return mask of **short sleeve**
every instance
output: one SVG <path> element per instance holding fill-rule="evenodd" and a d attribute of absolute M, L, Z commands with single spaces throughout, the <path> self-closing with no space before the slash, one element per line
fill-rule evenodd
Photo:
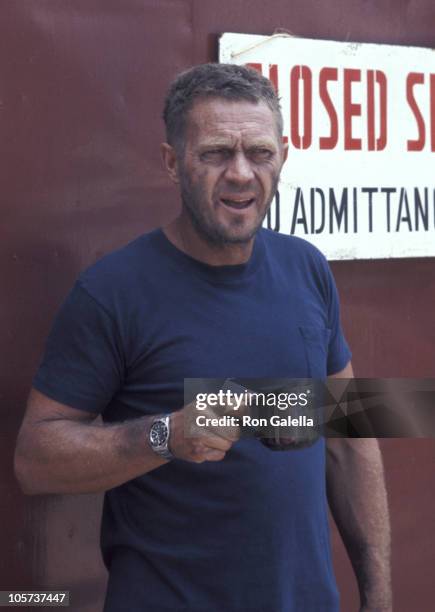
<path fill-rule="evenodd" d="M 97 414 L 103 411 L 123 383 L 124 363 L 120 337 L 115 322 L 110 315 L 87 291 L 78 280 L 58 312 L 46 343 L 43 358 L 33 382 L 34 388 L 60 403 Z"/>
<path fill-rule="evenodd" d="M 351 359 L 351 353 L 343 332 L 340 319 L 340 307 L 338 294 L 334 278 L 328 264 L 325 259 L 328 287 L 328 326 L 331 332 L 328 348 L 327 371 L 328 376 L 342 371 Z"/>

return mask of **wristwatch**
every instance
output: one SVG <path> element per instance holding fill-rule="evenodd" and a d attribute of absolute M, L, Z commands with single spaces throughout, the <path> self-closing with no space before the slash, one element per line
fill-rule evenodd
<path fill-rule="evenodd" d="M 174 457 L 168 446 L 170 434 L 170 416 L 168 415 L 163 417 L 159 417 L 154 420 L 149 431 L 149 442 L 152 449 L 156 454 L 167 459 L 173 459 Z"/>

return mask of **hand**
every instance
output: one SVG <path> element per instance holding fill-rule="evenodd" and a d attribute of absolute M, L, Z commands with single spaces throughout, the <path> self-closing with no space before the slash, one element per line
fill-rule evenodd
<path fill-rule="evenodd" d="M 235 418 L 240 415 L 240 411 L 234 415 L 224 406 L 220 408 L 219 413 L 209 406 L 199 412 L 194 401 L 178 411 L 171 414 L 169 448 L 173 455 L 178 458 L 197 463 L 201 463 L 205 461 L 219 461 L 223 459 L 230 448 L 240 437 L 240 428 L 236 422 L 227 421 L 229 424 L 217 424 L 217 420 L 225 416 Z M 207 423 L 200 426 L 197 419 L 200 415 L 202 423 Z"/>

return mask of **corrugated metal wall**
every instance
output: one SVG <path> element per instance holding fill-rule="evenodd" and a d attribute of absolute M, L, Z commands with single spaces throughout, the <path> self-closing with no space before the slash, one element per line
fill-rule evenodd
<path fill-rule="evenodd" d="M 161 168 L 158 146 L 163 139 L 163 125 L 158 120 L 167 83 L 181 69 L 193 64 L 217 59 L 217 36 L 224 31 L 268 34 L 281 27 L 298 36 L 340 40 L 435 46 L 435 4 L 430 0 L 331 0 L 327 2 L 312 0 L 186 0 L 3 0 L 0 5 L 0 122 L 0 171 L 2 176 L 0 262 L 1 301 L 0 406 L 2 425 L 0 432 L 0 590 L 19 589 L 70 588 L 74 612 L 99 612 L 106 579 L 98 552 L 98 527 L 101 498 L 94 496 L 23 498 L 12 476 L 12 457 L 15 437 L 24 409 L 25 399 L 53 314 L 79 271 L 106 252 L 173 217 L 178 205 L 176 193 L 169 185 Z M 358 376 L 434 377 L 435 323 L 435 259 L 394 261 L 344 262 L 333 265 L 342 300 L 344 326 L 354 352 L 354 362 Z M 431 574 L 435 565 L 435 541 L 434 442 L 429 440 L 383 441 L 393 521 L 395 612 L 430 612 L 435 591 Z M 345 612 L 356 610 L 356 587 L 341 545 L 334 531 L 335 560 Z"/>

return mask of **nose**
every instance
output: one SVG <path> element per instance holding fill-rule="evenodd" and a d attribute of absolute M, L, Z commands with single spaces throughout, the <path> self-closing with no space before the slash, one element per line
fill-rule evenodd
<path fill-rule="evenodd" d="M 250 161 L 246 156 L 243 151 L 236 151 L 228 162 L 225 172 L 226 179 L 232 183 L 243 184 L 251 181 L 254 176 L 253 170 Z"/>

